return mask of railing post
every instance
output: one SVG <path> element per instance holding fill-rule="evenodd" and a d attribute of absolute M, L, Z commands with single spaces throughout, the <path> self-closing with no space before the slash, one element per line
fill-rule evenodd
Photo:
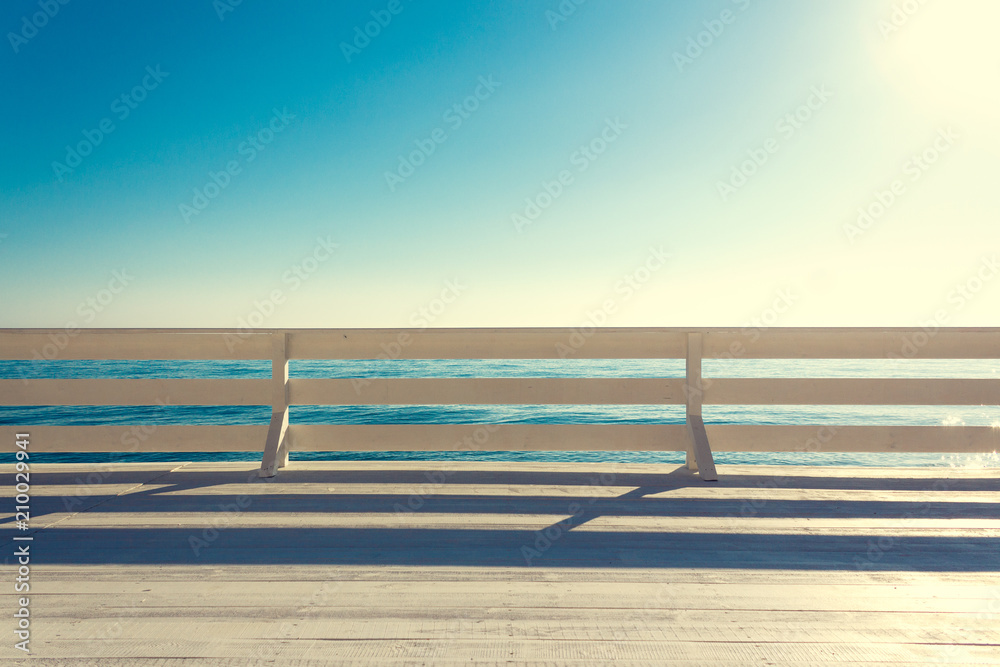
<path fill-rule="evenodd" d="M 702 407 L 704 388 L 702 377 L 702 333 L 687 333 L 685 396 L 686 400 L 686 419 L 688 442 L 686 457 L 686 465 L 690 470 L 699 472 L 701 478 L 705 481 L 718 481 L 717 473 L 702 416 Z"/>
<path fill-rule="evenodd" d="M 288 461 L 288 441 L 286 436 L 288 424 L 288 333 L 274 333 L 272 337 L 272 414 L 259 475 L 261 477 L 273 477 L 279 468 L 287 466 Z"/>

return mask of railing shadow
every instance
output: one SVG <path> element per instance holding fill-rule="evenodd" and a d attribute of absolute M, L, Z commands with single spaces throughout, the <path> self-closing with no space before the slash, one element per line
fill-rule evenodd
<path fill-rule="evenodd" d="M 944 527 L 924 534 L 893 531 L 851 519 L 1000 519 L 1000 504 L 982 496 L 1000 490 L 998 478 L 855 478 L 760 474 L 727 474 L 709 488 L 683 467 L 665 473 L 580 471 L 479 470 L 429 463 L 424 469 L 356 470 L 285 470 L 271 481 L 256 479 L 254 469 L 217 471 L 180 470 L 163 474 L 128 494 L 100 493 L 103 484 L 141 484 L 135 470 L 111 471 L 82 502 L 86 522 L 67 521 L 32 533 L 32 563 L 69 564 L 263 565 L 267 564 L 623 568 L 723 568 L 823 570 L 1000 571 L 1000 537 Z M 40 495 L 32 499 L 33 526 L 50 514 L 66 513 L 66 496 Z M 76 491 L 81 475 L 63 472 L 33 475 L 33 484 Z M 810 532 L 810 519 L 843 519 L 843 531 Z M 0 522 L 5 541 L 2 558 L 14 554 L 13 517 Z M 686 517 L 687 528 L 658 529 L 657 517 Z M 750 519 L 790 519 L 786 529 L 752 527 Z M 13 483 L 13 475 L 3 474 L 0 483 Z M 976 494 L 966 501 L 952 492 Z"/>

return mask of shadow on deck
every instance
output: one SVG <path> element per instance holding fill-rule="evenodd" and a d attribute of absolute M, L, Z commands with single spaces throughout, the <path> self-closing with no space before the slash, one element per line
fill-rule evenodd
<path fill-rule="evenodd" d="M 85 472 L 33 473 L 33 485 L 47 490 L 32 500 L 33 525 L 46 524 L 45 514 L 79 513 L 34 533 L 33 562 L 48 564 L 272 565 L 282 564 L 600 568 L 713 568 L 899 571 L 1000 571 L 1000 540 L 996 529 L 977 528 L 968 521 L 917 525 L 908 519 L 1000 520 L 1000 504 L 988 497 L 1000 491 L 1000 478 L 929 472 L 910 477 L 867 476 L 843 477 L 748 472 L 721 474 L 719 483 L 707 485 L 682 467 L 664 474 L 562 470 L 502 470 L 503 464 L 455 466 L 429 463 L 424 468 L 336 470 L 307 469 L 296 463 L 271 480 L 257 480 L 254 469 L 122 470 L 105 474 L 101 485 L 136 485 L 134 489 L 74 499 Z M 9 560 L 14 550 L 12 516 L 0 521 L 7 538 L 2 556 Z M 3 474 L 0 483 L 13 484 L 13 474 Z"/>

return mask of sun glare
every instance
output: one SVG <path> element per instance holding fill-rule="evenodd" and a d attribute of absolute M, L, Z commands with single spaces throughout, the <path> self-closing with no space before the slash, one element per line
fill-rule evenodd
<path fill-rule="evenodd" d="M 992 121 L 1000 102 L 1000 40 L 996 40 L 996 27 L 1000 19 L 1000 3 L 992 0 L 895 0 L 886 3 L 881 13 L 873 45 L 884 72 L 891 83 L 916 103 L 978 120 L 988 118 Z"/>

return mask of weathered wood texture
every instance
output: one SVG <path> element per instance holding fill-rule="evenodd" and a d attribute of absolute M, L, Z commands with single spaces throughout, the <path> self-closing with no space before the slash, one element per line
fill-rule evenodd
<path fill-rule="evenodd" d="M 1000 328 L 940 328 L 933 332 L 908 328 L 796 327 L 766 329 L 638 327 L 583 330 L 564 328 L 344 329 L 254 329 L 250 332 L 225 329 L 88 329 L 69 331 L 62 329 L 2 329 L 1 359 L 63 358 L 67 359 L 271 359 L 270 334 L 289 333 L 289 357 L 295 359 L 566 358 L 684 358 L 687 334 L 700 333 L 705 336 L 705 358 L 792 358 L 815 359 L 840 358 L 954 358 L 958 359 L 997 358 L 1000 347 Z"/>
<path fill-rule="evenodd" d="M 685 424 L 289 424 L 283 440 L 291 451 L 686 451 L 691 441 Z M 708 424 L 703 428 L 713 451 L 773 452 L 990 453 L 1000 449 L 1000 429 L 983 426 L 908 426 L 768 425 Z M 13 452 L 16 433 L 30 432 L 34 452 L 169 452 L 260 451 L 269 431 L 269 425 L 166 425 L 41 425 L 0 425 L 0 449 Z M 287 412 L 277 413 L 279 421 L 287 419 Z"/>
<path fill-rule="evenodd" d="M 258 478 L 255 463 L 196 463 L 33 466 L 31 531 L 31 581 L 32 665 L 248 665 L 625 665 L 1000 664 L 1000 470 L 889 469 L 720 466 L 720 482 L 705 486 L 689 471 L 671 466 L 598 464 L 389 462 L 303 462 L 268 480 Z M 7 507 L 0 516 L 4 581 L 13 582 L 13 517 Z M 0 647 L 0 661 L 23 664 L 9 640 Z M 13 466 L 0 466 L 0 485 L 13 487 Z M 12 585 L 0 592 L 6 610 L 15 607 Z"/>

